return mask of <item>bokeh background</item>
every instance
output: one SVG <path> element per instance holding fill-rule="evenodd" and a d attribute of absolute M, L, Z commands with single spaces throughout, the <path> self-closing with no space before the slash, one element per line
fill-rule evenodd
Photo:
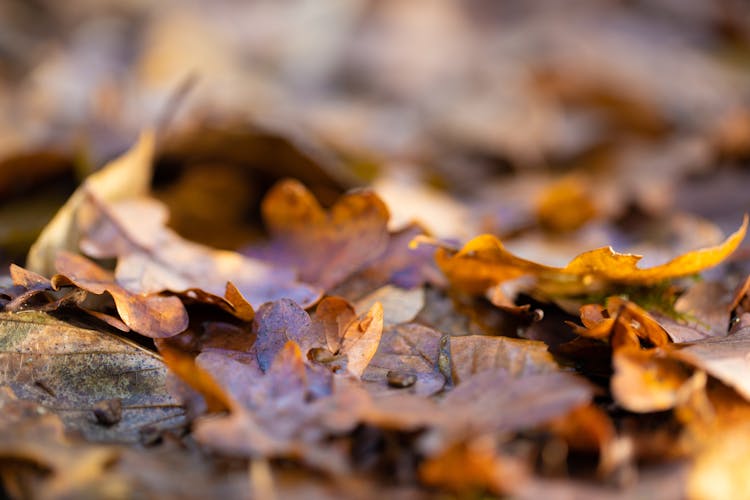
<path fill-rule="evenodd" d="M 646 266 L 677 252 L 719 241 L 723 232 L 735 229 L 750 206 L 750 6 L 744 0 L 598 0 L 544 1 L 354 0 L 164 1 L 129 0 L 5 0 L 0 3 L 0 239 L 3 260 L 21 261 L 31 240 L 85 175 L 130 146 L 143 128 L 157 128 L 160 139 L 154 190 L 170 206 L 172 226 L 189 238 L 223 248 L 240 248 L 263 234 L 258 219 L 259 199 L 274 181 L 289 176 L 303 180 L 325 204 L 352 187 L 373 185 L 389 204 L 394 227 L 416 217 L 438 236 L 462 241 L 482 231 L 501 235 L 515 251 L 550 264 L 561 264 L 580 251 L 604 244 L 647 254 Z"/>

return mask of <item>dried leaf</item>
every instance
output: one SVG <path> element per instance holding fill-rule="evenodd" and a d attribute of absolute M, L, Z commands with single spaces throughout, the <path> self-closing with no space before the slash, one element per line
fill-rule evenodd
<path fill-rule="evenodd" d="M 422 287 L 406 290 L 389 285 L 387 285 L 376 290 L 359 300 L 355 305 L 358 314 L 362 314 L 369 309 L 377 302 L 381 303 L 384 311 L 384 326 L 388 327 L 397 324 L 411 322 L 423 307 L 425 302 L 424 291 Z"/>
<path fill-rule="evenodd" d="M 263 252 L 270 261 L 286 267 L 290 266 L 298 270 L 303 281 L 329 289 L 382 254 L 388 243 L 389 237 L 387 229 L 388 211 L 384 203 L 372 191 L 355 191 L 341 197 L 328 212 L 323 209 L 311 193 L 298 181 L 286 180 L 279 183 L 270 190 L 262 204 L 263 217 L 272 238 L 269 248 Z"/>
<path fill-rule="evenodd" d="M 608 315 L 604 316 L 602 307 L 595 304 L 586 305 L 581 308 L 581 317 L 584 327 L 569 323 L 573 328 L 575 333 L 585 337 L 609 341 L 614 350 L 624 347 L 640 347 L 642 341 L 648 346 L 666 346 L 670 341 L 667 331 L 644 310 L 632 302 L 619 297 L 608 297 L 606 309 Z"/>
<path fill-rule="evenodd" d="M 301 346 L 305 353 L 311 348 L 317 346 L 309 344 L 309 334 L 312 328 L 312 322 L 308 314 L 298 305 L 294 301 L 287 299 L 282 299 L 274 302 L 265 304 L 258 309 L 253 329 L 257 332 L 257 339 L 254 347 L 257 353 L 257 357 L 261 368 L 266 371 L 270 368 L 273 361 L 286 343 L 292 341 Z"/>
<path fill-rule="evenodd" d="M 500 240 L 491 235 L 481 235 L 470 241 L 458 251 L 442 246 L 436 252 L 436 261 L 453 285 L 471 293 L 482 294 L 491 287 L 503 282 L 528 275 L 536 278 L 534 290 L 550 296 L 582 294 L 601 291 L 616 285 L 651 285 L 662 281 L 694 274 L 718 264 L 735 251 L 744 238 L 749 219 L 745 215 L 741 227 L 718 246 L 696 250 L 679 256 L 664 264 L 646 269 L 637 268 L 637 264 L 641 257 L 636 255 L 617 253 L 610 247 L 595 249 L 578 255 L 563 268 L 551 267 L 521 258 L 506 250 Z"/>
<path fill-rule="evenodd" d="M 724 337 L 711 338 L 687 344 L 675 344 L 669 352 L 670 357 L 682 361 L 708 373 L 734 389 L 746 399 L 750 400 L 750 361 L 747 356 L 750 351 L 750 328 L 745 328 L 731 335 Z"/>
<path fill-rule="evenodd" d="M 361 376 L 378 349 L 383 329 L 383 308 L 380 303 L 376 302 L 364 316 L 361 320 L 352 322 L 345 331 L 338 352 L 347 356 L 347 370 L 357 377 Z"/>
<path fill-rule="evenodd" d="M 615 373 L 611 381 L 611 388 L 614 399 L 621 406 L 631 411 L 643 413 L 668 410 L 687 402 L 695 392 L 704 389 L 706 382 L 705 372 L 694 372 L 684 364 L 667 356 L 657 349 L 643 350 L 637 347 L 628 347 L 616 351 L 613 357 Z"/>
<path fill-rule="evenodd" d="M 334 353 L 338 352 L 346 329 L 349 324 L 356 319 L 357 315 L 353 306 L 343 299 L 339 297 L 325 297 L 317 306 L 313 318 L 313 334 L 310 336 L 315 339 L 315 342 L 321 345 L 326 345 L 329 352 Z"/>
<path fill-rule="evenodd" d="M 519 377 L 560 371 L 559 367 L 543 342 L 503 337 L 474 336 L 454 337 L 450 339 L 450 348 L 451 368 L 454 382 L 459 384 L 473 375 L 489 370 L 501 369 L 506 371 L 510 377 Z"/>
<path fill-rule="evenodd" d="M 79 431 L 90 440 L 133 442 L 139 440 L 139 433 L 143 428 L 180 426 L 183 422 L 183 410 L 167 393 L 165 385 L 167 369 L 156 355 L 128 341 L 108 333 L 74 326 L 38 312 L 27 312 L 20 314 L 0 313 L 0 342 L 2 349 L 0 356 L 0 384 L 8 384 L 20 398 L 32 400 L 58 412 L 68 428 Z M 93 417 L 93 408 L 98 402 L 119 397 L 122 403 L 122 418 L 110 427 L 99 425 Z"/>
<path fill-rule="evenodd" d="M 320 298 L 321 291 L 296 281 L 294 273 L 288 270 L 273 269 L 259 261 L 242 256 L 235 252 L 216 250 L 186 241 L 165 226 L 167 215 L 164 206 L 154 200 L 142 199 L 108 205 L 94 196 L 89 196 L 81 222 L 85 237 L 81 243 L 82 250 L 89 255 L 99 258 L 118 258 L 115 274 L 118 283 L 133 293 L 184 292 L 199 288 L 205 299 L 217 303 L 223 300 L 230 305 L 233 313 L 244 319 L 250 316 L 249 312 L 234 312 L 247 309 L 240 297 L 255 308 L 266 302 L 288 297 L 308 308 Z M 204 294 L 215 295 L 213 299 Z"/>
<path fill-rule="evenodd" d="M 144 132 L 135 146 L 128 152 L 105 166 L 98 172 L 91 175 L 58 212 L 53 219 L 45 228 L 32 246 L 27 257 L 26 264 L 29 270 L 49 277 L 55 272 L 54 261 L 59 250 L 76 252 L 82 234 L 77 224 L 78 214 L 86 199 L 86 192 L 93 192 L 103 200 L 112 202 L 144 195 L 148 192 L 151 179 L 151 165 L 154 148 L 154 135 L 150 132 Z"/>
<path fill-rule="evenodd" d="M 102 269 L 84 257 L 63 251 L 59 253 L 55 261 L 56 268 L 60 274 L 53 277 L 51 282 L 54 288 L 71 284 L 95 294 L 109 293 L 113 298 L 119 314 L 126 325 L 142 335 L 154 338 L 167 338 L 178 334 L 188 327 L 188 317 L 185 309 L 178 297 L 164 297 L 156 295 L 134 294 L 126 290 L 115 282 L 113 274 Z"/>
<path fill-rule="evenodd" d="M 441 390 L 445 384 L 445 378 L 441 373 L 438 367 L 438 358 L 441 333 L 427 327 L 412 323 L 408 323 L 385 328 L 378 349 L 361 378 L 368 383 L 368 389 L 375 392 L 408 392 L 423 396 L 429 396 Z M 389 389 L 388 376 L 390 372 L 405 376 L 413 375 L 416 379 L 413 385 L 403 389 Z"/>

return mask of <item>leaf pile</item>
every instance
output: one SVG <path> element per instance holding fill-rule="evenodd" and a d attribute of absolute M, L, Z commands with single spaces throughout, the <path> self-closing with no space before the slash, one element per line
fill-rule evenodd
<path fill-rule="evenodd" d="M 388 209 L 373 191 L 351 191 L 326 211 L 299 182 L 282 181 L 266 196 L 262 209 L 271 239 L 241 253 L 214 250 L 185 240 L 165 226 L 165 208 L 142 193 L 112 197 L 105 186 L 124 171 L 148 172 L 150 139 L 147 134 L 135 149 L 82 185 L 34 246 L 28 269 L 12 266 L 13 286 L 4 291 L 2 374 L 8 397 L 43 405 L 51 414 L 38 426 L 61 425 L 91 441 L 126 443 L 186 431 L 200 448 L 216 457 L 260 463 L 282 460 L 338 478 L 397 472 L 398 482 L 457 493 L 522 494 L 536 484 L 535 474 L 554 475 L 581 452 L 595 460 L 589 475 L 613 478 L 657 453 L 678 458 L 702 452 L 725 423 L 750 408 L 742 345 L 746 326 L 685 344 L 646 310 L 620 295 L 610 295 L 604 306 L 593 303 L 580 307 L 582 327 L 569 321 L 569 333 L 551 343 L 527 339 L 535 326 L 550 320 L 529 314 L 529 300 L 580 298 L 594 292 L 625 293 L 631 284 L 647 285 L 688 275 L 717 264 L 739 246 L 748 222 L 719 246 L 690 252 L 662 265 L 642 270 L 635 267 L 638 257 L 602 248 L 582 254 L 562 269 L 515 257 L 494 237 L 482 235 L 457 252 L 440 244 L 434 259 L 449 281 L 436 280 L 431 254 L 409 248 L 409 241 L 429 240 L 429 235 L 388 231 Z M 518 323 L 522 336 L 441 332 L 445 320 L 429 310 L 425 290 L 454 297 L 452 314 L 480 324 L 488 305 L 462 292 L 492 298 L 494 289 L 519 278 L 528 278 L 495 312 Z M 667 412 L 671 438 L 639 422 L 637 414 Z M 723 318 L 742 317 L 747 286 L 737 290 Z M 155 354 L 110 331 L 153 340 L 171 375 Z M 102 333 L 55 320 L 50 313 L 66 318 L 92 318 Z M 77 445 L 87 454 L 122 453 L 122 449 Z M 33 460 L 48 468 L 71 467 L 43 454 Z M 5 455 L 28 460 L 21 448 L 7 443 Z M 113 273 L 90 259 L 114 259 Z M 606 368 L 602 374 L 586 367 L 596 360 Z M 56 272 L 49 280 L 36 272 L 52 268 Z M 621 415 L 606 410 L 613 406 L 633 413 Z M 57 437 L 47 445 L 67 450 Z M 408 286 L 396 277 L 409 273 Z M 44 488 L 63 488 L 52 480 Z M 67 487 L 97 487 L 82 483 Z"/>
<path fill-rule="evenodd" d="M 742 2 L 554 2 L 409 0 L 325 2 L 158 2 L 37 0 L 0 6 L 0 136 L 0 266 L 0 336 L 0 496 L 14 498 L 561 498 L 747 498 L 750 461 L 750 251 L 747 243 L 750 173 L 750 8 Z"/>

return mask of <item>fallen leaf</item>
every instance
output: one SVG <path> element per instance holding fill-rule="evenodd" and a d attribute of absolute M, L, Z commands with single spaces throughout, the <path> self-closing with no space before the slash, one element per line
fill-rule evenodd
<path fill-rule="evenodd" d="M 84 257 L 61 251 L 54 262 L 58 273 L 51 280 L 53 288 L 58 289 L 59 287 L 72 284 L 89 292 L 99 295 L 109 293 L 113 298 L 119 314 L 126 325 L 142 335 L 154 338 L 164 338 L 174 336 L 185 330 L 188 325 L 188 314 L 178 297 L 165 297 L 153 294 L 135 294 L 128 291 L 115 282 L 113 274 L 99 267 Z"/>
<path fill-rule="evenodd" d="M 356 319 L 357 315 L 353 306 L 343 298 L 337 297 L 325 297 L 317 306 L 313 318 L 313 327 L 314 331 L 311 336 L 319 345 L 325 345 L 330 353 L 334 353 L 338 352 L 346 329 L 349 324 Z"/>
<path fill-rule="evenodd" d="M 274 302 L 265 304 L 258 309 L 254 326 L 257 335 L 257 339 L 254 346 L 260 366 L 265 372 L 269 369 L 273 361 L 288 341 L 294 341 L 306 353 L 311 348 L 317 345 L 307 343 L 312 326 L 312 322 L 309 315 L 297 304 L 293 301 L 288 299 L 282 299 Z"/>
<path fill-rule="evenodd" d="M 450 433 L 479 433 L 484 432 L 503 433 L 514 432 L 521 429 L 529 429 L 558 417 L 584 404 L 589 403 L 593 395 L 593 388 L 589 383 L 573 374 L 557 372 L 532 374 L 521 377 L 514 376 L 502 369 L 492 369 L 480 372 L 466 379 L 449 392 L 441 402 L 441 407 L 449 411 L 456 427 L 447 427 Z"/>
<path fill-rule="evenodd" d="M 746 399 L 750 400 L 750 362 L 747 355 L 750 351 L 750 328 L 745 328 L 729 336 L 712 338 L 685 344 L 674 344 L 669 352 L 669 356 L 675 359 L 689 364 L 700 370 L 705 370 L 707 373 L 733 388 Z"/>
<path fill-rule="evenodd" d="M 71 325 L 43 313 L 29 311 L 17 314 L 0 313 L 0 342 L 2 349 L 0 356 L 0 384 L 8 384 L 20 398 L 34 401 L 59 414 L 67 428 L 77 430 L 92 441 L 138 442 L 142 429 L 180 426 L 184 423 L 182 407 L 167 394 L 165 384 L 167 369 L 156 355 L 131 342 L 109 333 Z M 115 398 L 121 399 L 123 415 L 116 424 L 109 426 L 98 425 L 93 413 L 96 403 Z"/>
<path fill-rule="evenodd" d="M 642 350 L 638 347 L 624 347 L 614 353 L 613 362 L 615 372 L 611 380 L 611 391 L 616 402 L 629 411 L 645 413 L 668 410 L 685 403 L 698 391 L 702 391 L 706 383 L 706 376 L 704 372 L 696 372 L 684 364 L 670 357 L 658 349 Z"/>
<path fill-rule="evenodd" d="M 734 252 L 744 238 L 749 219 L 745 215 L 741 227 L 718 246 L 696 250 L 677 257 L 664 264 L 644 269 L 637 268 L 637 264 L 641 257 L 637 255 L 617 253 L 610 247 L 601 248 L 582 253 L 561 268 L 548 266 L 521 258 L 506 250 L 500 240 L 491 235 L 481 235 L 470 241 L 458 251 L 440 245 L 435 255 L 436 261 L 453 285 L 470 293 L 482 294 L 488 289 L 500 283 L 527 275 L 533 276 L 536 280 L 533 290 L 549 296 L 572 295 L 599 292 L 616 285 L 651 285 L 662 281 L 694 274 L 718 264 Z"/>
<path fill-rule="evenodd" d="M 383 332 L 379 347 L 362 377 L 363 381 L 367 382 L 368 389 L 376 393 L 385 392 L 406 392 L 424 396 L 428 396 L 436 393 L 442 389 L 446 382 L 438 367 L 438 359 L 442 334 L 435 330 L 415 323 L 408 323 L 387 327 Z M 393 384 L 389 382 L 388 373 L 397 374 L 404 377 L 411 376 L 415 378 L 414 383 L 402 388 L 393 388 Z"/>
<path fill-rule="evenodd" d="M 346 355 L 347 359 L 347 371 L 360 378 L 378 349 L 383 329 L 383 307 L 379 302 L 375 302 L 366 314 L 361 319 L 350 323 L 343 335 L 338 353 Z"/>
<path fill-rule="evenodd" d="M 367 294 L 376 289 L 389 285 L 410 290 L 428 284 L 444 287 L 446 280 L 435 264 L 431 248 L 411 248 L 408 243 L 416 237 L 425 234 L 425 230 L 417 224 L 412 224 L 400 230 L 390 233 L 387 247 L 380 256 L 370 262 L 362 269 L 356 272 L 335 288 L 331 293 L 345 297 L 351 300 L 360 300 Z"/>
<path fill-rule="evenodd" d="M 512 377 L 519 377 L 560 371 L 560 367 L 549 352 L 546 344 L 540 341 L 473 335 L 472 336 L 454 337 L 450 338 L 450 348 L 451 368 L 454 382 L 459 384 L 473 375 L 489 370 L 503 369 Z"/>
<path fill-rule="evenodd" d="M 296 281 L 294 273 L 289 270 L 273 269 L 261 262 L 230 251 L 215 250 L 184 240 L 165 226 L 167 214 L 162 204 L 150 199 L 139 199 L 108 205 L 94 196 L 89 196 L 81 221 L 82 231 L 85 236 L 81 243 L 81 249 L 87 254 L 97 258 L 118 258 L 115 276 L 121 286 L 134 293 L 156 293 L 164 291 L 187 293 L 195 289 L 201 290 L 197 297 L 212 302 L 227 302 L 232 310 L 246 311 L 248 302 L 254 309 L 266 302 L 285 297 L 291 298 L 308 308 L 320 298 L 321 290 Z M 251 315 L 248 311 L 235 313 L 245 319 Z"/>
<path fill-rule="evenodd" d="M 358 314 L 362 314 L 369 309 L 377 302 L 381 303 L 384 312 L 383 320 L 386 327 L 402 323 L 411 322 L 423 307 L 425 302 L 424 293 L 424 289 L 420 287 L 409 290 L 402 289 L 391 285 L 387 285 L 372 292 L 355 303 L 355 308 Z"/>
<path fill-rule="evenodd" d="M 271 237 L 270 245 L 259 252 L 274 264 L 297 269 L 302 280 L 329 289 L 380 256 L 386 248 L 389 238 L 387 229 L 388 211 L 385 205 L 374 192 L 362 190 L 350 192 L 339 199 L 329 211 L 325 211 L 310 192 L 298 181 L 286 180 L 279 183 L 270 190 L 263 201 L 262 214 Z"/>
<path fill-rule="evenodd" d="M 105 166 L 98 172 L 91 175 L 76 191 L 45 228 L 32 246 L 27 257 L 26 264 L 29 270 L 50 277 L 55 271 L 54 263 L 57 253 L 61 250 L 77 252 L 82 233 L 77 224 L 78 213 L 85 202 L 86 192 L 95 192 L 101 199 L 112 202 L 144 195 L 148 192 L 151 180 L 152 162 L 155 138 L 152 132 L 144 132 L 135 146 L 128 152 Z"/>
<path fill-rule="evenodd" d="M 604 313 L 604 308 L 596 304 L 585 305 L 581 309 L 581 320 L 584 325 L 583 328 L 569 322 L 575 333 L 585 337 L 608 341 L 615 350 L 624 347 L 640 347 L 642 341 L 648 346 L 664 346 L 670 342 L 668 332 L 647 312 L 634 303 L 617 296 L 607 298 L 606 307 L 606 317 Z"/>

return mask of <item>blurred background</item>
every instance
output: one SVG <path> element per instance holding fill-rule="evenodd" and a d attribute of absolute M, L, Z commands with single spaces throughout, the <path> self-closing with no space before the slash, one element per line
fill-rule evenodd
<path fill-rule="evenodd" d="M 171 208 L 171 225 L 187 237 L 219 248 L 241 248 L 264 234 L 257 211 L 264 192 L 281 177 L 302 179 L 326 205 L 349 188 L 373 185 L 390 206 L 394 228 L 416 218 L 437 236 L 462 241 L 483 231 L 500 235 L 512 250 L 549 264 L 563 264 L 579 251 L 603 245 L 647 254 L 644 265 L 659 263 L 674 253 L 719 241 L 723 233 L 736 229 L 750 204 L 750 4 L 743 0 L 572 0 L 568 1 L 330 0 L 186 1 L 108 0 L 3 0 L 0 4 L 0 248 L 3 261 L 21 262 L 31 241 L 84 176 L 129 147 L 143 128 L 156 127 L 160 139 L 153 190 Z M 746 248 L 735 259 L 747 260 Z"/>

